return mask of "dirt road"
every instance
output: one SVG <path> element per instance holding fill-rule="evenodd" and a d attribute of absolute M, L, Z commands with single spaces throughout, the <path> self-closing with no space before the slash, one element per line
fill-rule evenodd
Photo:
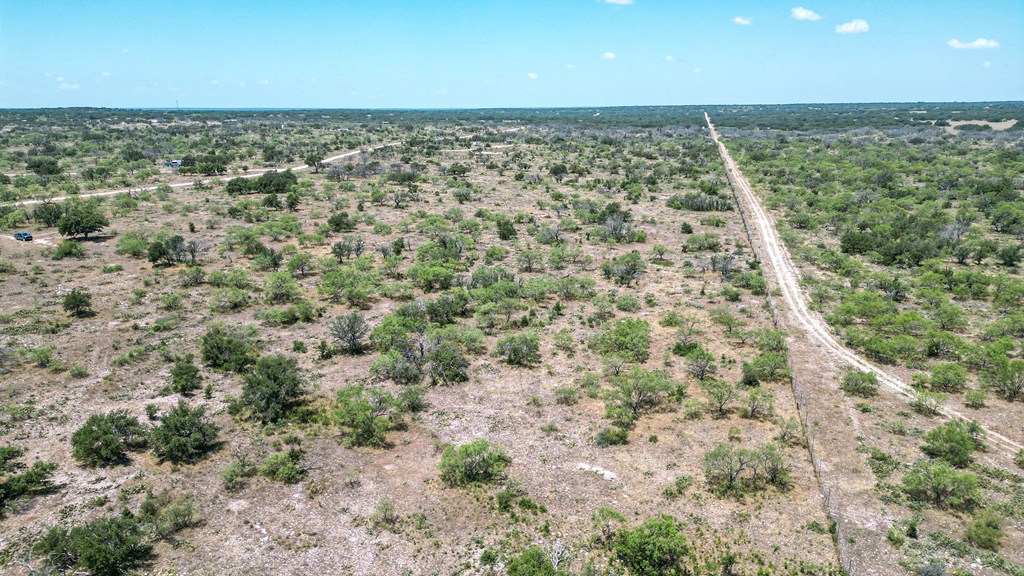
<path fill-rule="evenodd" d="M 722 142 L 709 117 L 705 115 L 712 137 L 717 144 L 728 173 L 753 218 L 753 222 L 767 256 L 776 272 L 783 297 L 793 317 L 815 342 L 835 358 L 857 369 L 874 373 L 883 387 L 909 400 L 916 398 L 916 392 L 912 387 L 893 374 L 874 364 L 839 342 L 821 316 L 809 309 L 805 295 L 799 284 L 799 273 L 776 230 L 773 217 L 768 213 Z M 987 439 L 990 444 L 1013 455 L 1024 446 L 1012 439 L 986 428 Z M 944 407 L 940 413 L 947 418 L 967 419 L 964 414 Z"/>
<path fill-rule="evenodd" d="M 73 198 L 83 198 L 109 196 L 128 192 L 151 191 L 157 189 L 159 185 L 151 185 L 142 187 L 125 189 L 122 188 L 92 193 L 60 196 L 43 200 L 27 200 L 15 203 L 22 206 L 29 206 L 46 202 L 58 202 Z M 324 164 L 363 153 L 365 150 L 353 150 L 324 159 Z M 261 169 L 252 171 L 240 176 L 242 178 L 256 178 L 273 169 Z M 400 142 L 391 142 L 372 147 L 366 150 L 372 151 L 400 144 Z M 170 184 L 171 188 L 178 188 L 192 186 L 195 182 L 179 182 Z M 311 167 L 303 164 L 289 168 L 293 171 L 303 171 Z"/>

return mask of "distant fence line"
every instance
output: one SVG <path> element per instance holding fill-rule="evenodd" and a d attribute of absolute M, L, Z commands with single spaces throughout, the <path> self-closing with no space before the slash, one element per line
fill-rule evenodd
<path fill-rule="evenodd" d="M 835 525 L 834 539 L 836 543 L 840 566 L 851 576 L 855 576 L 857 572 L 854 553 L 849 549 L 842 503 L 842 493 L 838 489 L 833 494 L 833 484 L 830 479 L 831 474 L 826 472 L 819 457 L 818 444 L 810 424 L 805 392 L 796 374 L 790 357 L 787 352 L 786 361 L 789 369 L 791 386 L 818 484 L 824 501 L 824 509 L 828 517 Z M 728 179 L 751 249 L 756 261 L 764 264 L 758 250 L 760 243 L 756 242 L 747 218 L 747 206 L 737 193 L 733 181 L 733 175 L 726 170 Z M 767 293 L 767 300 L 776 330 L 785 328 L 781 319 L 770 287 Z M 770 285 L 778 284 L 773 281 Z"/>

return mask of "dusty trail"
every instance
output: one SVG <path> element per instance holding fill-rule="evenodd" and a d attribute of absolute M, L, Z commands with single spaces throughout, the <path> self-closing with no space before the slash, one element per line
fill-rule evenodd
<path fill-rule="evenodd" d="M 76 199 L 93 197 L 110 196 L 125 193 L 156 190 L 161 184 L 142 187 L 110 190 L 86 194 L 64 195 L 43 200 L 37 199 L 16 202 L 15 205 L 28 206 L 49 202 L 58 202 L 74 198 Z M 361 149 L 347 152 L 323 159 L 325 163 L 331 162 L 356 155 L 365 152 Z M 276 171 L 272 169 L 261 169 L 248 172 L 238 177 L 246 179 L 258 177 L 267 172 Z M 391 142 L 368 148 L 366 151 L 373 151 L 400 144 L 400 142 Z M 170 184 L 171 188 L 180 188 L 194 185 L 194 182 L 179 182 Z M 311 167 L 303 164 L 287 168 L 293 171 L 303 171 Z M 208 182 L 208 180 L 200 180 L 200 182 Z"/>
<path fill-rule="evenodd" d="M 713 139 L 716 143 L 730 178 L 733 182 L 747 205 L 763 247 L 777 276 L 777 280 L 790 314 L 816 343 L 835 358 L 860 370 L 874 373 L 883 387 L 909 400 L 916 397 L 915 390 L 896 376 L 874 364 L 839 342 L 821 316 L 810 310 L 805 295 L 798 282 L 799 274 L 787 250 L 778 235 L 773 217 L 768 213 L 722 142 L 709 116 L 704 114 Z M 1022 449 L 1024 445 L 984 427 L 988 443 L 1011 455 Z M 944 407 L 939 413 L 946 418 L 968 419 L 961 413 Z"/>

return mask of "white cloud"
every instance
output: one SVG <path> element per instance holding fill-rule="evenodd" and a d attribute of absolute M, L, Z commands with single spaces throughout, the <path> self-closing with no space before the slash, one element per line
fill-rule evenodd
<path fill-rule="evenodd" d="M 951 47 L 957 49 L 990 49 L 999 47 L 999 43 L 994 40 L 983 38 L 979 38 L 973 41 L 968 42 L 964 42 L 954 38 L 948 41 L 947 44 Z"/>
<path fill-rule="evenodd" d="M 613 52 L 608 51 L 610 52 L 606 52 L 602 55 L 602 59 L 609 60 L 615 59 L 617 55 Z"/>
<path fill-rule="evenodd" d="M 838 34 L 852 34 L 865 33 L 869 31 L 869 26 L 866 20 L 860 19 L 855 19 L 849 22 L 837 25 L 835 29 Z"/>
<path fill-rule="evenodd" d="M 732 21 L 736 24 L 743 26 L 750 26 L 753 22 L 753 18 L 749 17 L 741 16 L 735 16 Z"/>
<path fill-rule="evenodd" d="M 669 55 L 665 57 L 665 61 L 668 62 L 674 62 L 675 60 L 675 58 L 671 55 Z"/>
<path fill-rule="evenodd" d="M 80 86 L 78 83 L 71 83 L 62 81 L 58 85 L 58 90 L 78 90 Z"/>
<path fill-rule="evenodd" d="M 603 3 L 615 5 L 630 5 L 634 4 L 634 0 L 601 0 Z"/>
<path fill-rule="evenodd" d="M 694 73 L 699 73 L 702 71 L 701 68 L 693 68 L 692 71 Z"/>
<path fill-rule="evenodd" d="M 111 75 L 111 73 L 107 71 L 103 71 L 105 72 L 101 72 L 101 76 L 106 77 L 112 76 Z"/>
<path fill-rule="evenodd" d="M 565 69 L 567 70 L 571 70 L 576 68 L 575 64 L 569 63 L 565 65 Z"/>
<path fill-rule="evenodd" d="M 990 61 L 986 61 L 981 65 L 986 68 L 991 68 L 992 66 L 992 62 Z"/>
<path fill-rule="evenodd" d="M 237 86 L 242 87 L 246 87 L 246 83 L 245 82 L 241 82 L 237 84 L 239 85 Z"/>
<path fill-rule="evenodd" d="M 527 78 L 532 81 L 538 80 L 538 76 L 535 72 L 531 72 L 527 74 Z"/>
<path fill-rule="evenodd" d="M 265 80 L 260 80 L 259 84 L 260 83 L 262 85 L 267 85 L 271 82 L 269 80 L 263 79 Z"/>
<path fill-rule="evenodd" d="M 211 80 L 211 84 L 213 85 L 217 85 L 221 82 L 219 80 L 213 79 L 215 80 Z"/>
<path fill-rule="evenodd" d="M 791 9 L 791 16 L 797 20 L 812 21 L 816 21 L 821 19 L 821 16 L 811 10 L 801 7 L 796 7 Z"/>

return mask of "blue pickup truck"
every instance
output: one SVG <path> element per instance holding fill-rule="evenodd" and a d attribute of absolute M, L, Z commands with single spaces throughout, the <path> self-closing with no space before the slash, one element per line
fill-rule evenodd
<path fill-rule="evenodd" d="M 13 235 L 14 239 L 18 241 L 32 241 L 33 239 L 32 235 L 27 232 L 18 232 Z"/>

